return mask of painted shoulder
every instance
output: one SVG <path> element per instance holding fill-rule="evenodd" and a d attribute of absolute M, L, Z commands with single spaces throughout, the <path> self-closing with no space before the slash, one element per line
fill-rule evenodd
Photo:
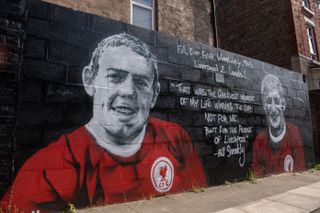
<path fill-rule="evenodd" d="M 63 160 L 69 152 L 70 147 L 75 145 L 78 147 L 82 147 L 84 148 L 89 146 L 94 141 L 89 139 L 90 136 L 85 127 L 81 127 L 72 132 L 64 134 L 60 136 L 58 140 L 41 149 L 30 157 L 24 164 L 20 170 L 40 169 L 49 168 L 60 168 L 63 163 Z"/>
<path fill-rule="evenodd" d="M 157 127 L 169 128 L 182 129 L 183 129 L 180 125 L 175 123 L 159 119 L 160 118 L 150 117 L 149 116 L 148 123 L 149 125 Z"/>
<path fill-rule="evenodd" d="M 288 131 L 295 133 L 299 133 L 300 132 L 298 127 L 294 124 L 287 122 L 286 124 L 287 126 L 286 127 Z"/>
<path fill-rule="evenodd" d="M 148 121 L 148 125 L 149 127 L 148 129 L 149 133 L 155 142 L 155 143 L 160 144 L 165 144 L 168 146 L 172 146 L 177 147 L 178 145 L 181 149 L 183 148 L 182 143 L 186 144 L 191 144 L 191 139 L 189 135 L 183 128 L 183 127 L 178 124 L 171 122 L 166 121 L 156 118 L 150 117 Z"/>
<path fill-rule="evenodd" d="M 257 140 L 267 140 L 268 138 L 268 129 L 266 128 L 264 128 L 260 130 L 257 134 L 255 138 L 255 142 Z"/>

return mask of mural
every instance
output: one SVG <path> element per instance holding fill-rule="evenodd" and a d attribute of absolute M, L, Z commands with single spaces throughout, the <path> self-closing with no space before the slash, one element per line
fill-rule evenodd
<path fill-rule="evenodd" d="M 58 212 L 71 202 L 77 208 L 131 201 L 180 192 L 246 179 L 251 171 L 260 176 L 284 172 L 293 172 L 304 170 L 313 160 L 313 150 L 307 86 L 300 74 L 230 52 L 140 28 L 104 18 L 61 7 L 37 0 L 30 0 L 23 54 L 23 62 L 19 68 L 18 79 L 14 82 L 9 81 L 0 85 L 0 142 L 0 206 L 4 212 Z"/>
<path fill-rule="evenodd" d="M 34 155 L 26 162 L 17 175 L 11 190 L 3 199 L 11 198 L 11 204 L 18 209 L 28 212 L 38 210 L 45 212 L 60 210 L 69 203 L 73 203 L 77 206 L 85 206 L 137 200 L 164 193 L 174 193 L 187 190 L 193 187 L 203 187 L 207 185 L 202 165 L 193 148 L 189 135 L 177 124 L 150 117 L 149 112 L 156 102 L 160 89 L 156 59 L 145 43 L 133 36 L 123 33 L 103 39 L 93 53 L 89 66 L 84 67 L 82 75 L 86 92 L 93 97 L 93 117 L 86 125 L 69 134 L 62 135 L 58 140 Z M 65 177 L 63 181 L 58 177 Z"/>
<path fill-rule="evenodd" d="M 268 124 L 268 128 L 259 132 L 254 141 L 253 148 L 252 170 L 256 175 L 261 176 L 278 172 L 287 172 L 300 171 L 305 169 L 304 151 L 299 129 L 294 124 L 288 123 L 285 120 L 284 112 L 286 107 L 283 88 L 279 80 L 275 75 L 267 74 L 263 79 L 261 85 L 261 93 L 263 106 Z"/>

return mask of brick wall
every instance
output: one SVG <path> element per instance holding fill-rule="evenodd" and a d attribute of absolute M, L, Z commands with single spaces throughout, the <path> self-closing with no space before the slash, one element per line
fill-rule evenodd
<path fill-rule="evenodd" d="M 320 12 L 319 7 L 315 0 L 309 0 L 310 2 L 310 7 L 311 13 L 307 10 L 303 8 L 302 3 L 301 1 L 293 0 L 292 2 L 291 0 L 292 6 L 292 11 L 294 23 L 295 34 L 297 42 L 298 53 L 305 57 L 307 57 L 310 61 L 311 57 L 307 35 L 307 27 L 306 29 L 307 23 L 305 17 L 309 19 L 315 23 L 314 29 L 316 38 L 316 44 L 318 48 L 319 48 L 320 44 Z M 315 60 L 319 61 L 319 57 Z M 319 49 L 317 54 L 319 55 Z"/>
<path fill-rule="evenodd" d="M 12 172 L 1 166 L 0 173 L 5 178 L 0 180 L 3 188 L 1 196 L 13 184 L 12 194 L 18 197 L 2 197 L 3 206 L 8 202 L 31 211 L 40 209 L 45 212 L 51 207 L 58 211 L 65 202 L 76 204 L 77 208 L 105 203 L 123 202 L 187 190 L 199 186 L 191 181 L 204 175 L 208 186 L 245 179 L 251 169 L 269 167 L 268 171 L 259 175 L 283 172 L 285 163 L 293 156 L 295 165 L 300 161 L 300 167 L 292 167 L 296 170 L 303 169 L 314 162 L 314 158 L 307 87 L 303 80 L 302 75 L 276 66 L 220 49 L 215 49 L 208 46 L 158 32 L 150 31 L 120 22 L 42 2 L 37 0 L 32 0 L 28 6 L 28 18 L 25 24 L 25 41 L 23 47 L 23 61 L 19 75 L 18 81 L 7 81 L 3 84 L 8 88 L 16 86 L 12 94 L 17 94 L 14 111 L 5 103 L 1 109 L 5 114 L 0 116 L 8 121 L 2 128 L 14 128 L 14 142 L 5 142 L 13 145 L 12 152 L 0 152 L 0 158 L 6 160 L 10 169 L 14 168 L 15 181 L 12 183 Z M 86 136 L 77 137 L 73 132 L 89 122 L 93 115 L 93 100 L 85 91 L 82 81 L 83 68 L 88 65 L 93 51 L 101 40 L 109 36 L 124 32 L 145 42 L 156 56 L 159 72 L 161 91 L 155 106 L 149 114 L 162 120 L 155 128 L 159 132 L 150 138 L 161 141 L 158 145 L 163 149 L 154 149 L 147 153 L 152 153 L 149 160 L 143 161 L 143 155 L 134 165 L 129 164 L 134 168 L 141 160 L 140 169 L 135 170 L 121 169 L 112 176 L 105 173 L 119 170 L 109 168 L 109 162 L 88 166 L 88 156 L 84 154 L 82 144 Z M 282 85 L 285 107 L 281 107 L 288 125 L 285 142 L 289 157 L 259 160 L 261 164 L 253 166 L 255 157 L 268 151 L 266 147 L 254 151 L 255 144 L 268 138 L 256 139 L 259 134 L 267 129 L 268 123 L 261 99 L 261 83 L 267 74 L 274 76 Z M 173 169 L 176 176 L 169 172 L 160 179 L 174 191 L 167 190 L 166 185 L 152 185 L 150 179 L 154 177 L 155 159 L 161 153 L 166 156 L 161 163 Z M 44 205 L 28 206 L 22 202 L 28 199 Z M 110 155 L 99 147 L 100 151 L 92 156 Z M 12 126 L 9 120 L 16 115 L 16 119 Z M 135 177 L 141 173 L 146 172 L 142 179 Z M 10 33 L 11 28 L 6 27 L 4 33 Z M 122 160 L 117 166 L 127 166 Z M 5 89 L 3 97 L 9 96 Z M 165 121 L 171 122 L 164 125 L 159 125 Z M 173 144 L 181 139 L 182 144 Z M 139 189 L 131 188 L 133 183 Z M 20 65 L 16 60 L 13 66 Z M 110 195 L 113 189 L 116 196 Z M 54 142 L 60 137 L 60 143 Z M 125 54 L 121 60 L 127 59 Z M 21 192 L 23 198 L 18 199 Z M 67 146 L 61 146 L 63 141 Z M 73 177 L 79 174 L 78 179 Z M 71 138 L 69 142 L 66 137 Z"/>
<path fill-rule="evenodd" d="M 265 0 L 257 2 L 248 0 L 239 2 L 240 1 L 223 1 L 217 0 L 217 14 L 218 36 L 219 43 L 221 48 L 261 60 L 286 68 L 291 69 L 291 64 L 290 57 L 297 54 L 297 48 L 290 1 L 285 1 L 277 2 L 270 0 Z"/>
<path fill-rule="evenodd" d="M 310 98 L 310 108 L 312 116 L 313 135 L 314 145 L 314 150 L 317 163 L 318 161 L 319 163 L 320 151 L 320 137 L 319 139 L 320 131 L 320 109 L 319 111 L 320 105 L 320 90 L 314 90 L 309 92 Z"/>
<path fill-rule="evenodd" d="M 161 32 L 167 33 L 174 36 L 181 37 L 198 42 L 211 45 L 213 44 L 213 38 L 211 18 L 211 11 L 212 7 L 210 1 L 206 0 L 195 1 L 189 0 L 186 1 L 182 0 L 176 0 L 172 1 L 158 1 L 158 30 Z"/>
<path fill-rule="evenodd" d="M 159 31 L 175 36 L 181 37 L 206 44 L 212 45 L 214 40 L 212 30 L 211 16 L 212 4 L 211 0 L 204 0 L 196 1 L 189 0 L 185 1 L 181 0 L 174 0 L 172 1 L 157 1 L 156 16 L 156 25 Z M 130 0 L 124 0 L 118 1 L 115 5 L 114 1 L 96 0 L 92 1 L 86 0 L 77 1 L 65 0 L 45 0 L 48 2 L 74 9 L 106 17 L 127 23 L 130 23 Z"/>
<path fill-rule="evenodd" d="M 95 14 L 101 16 L 107 17 L 112 19 L 128 23 L 130 23 L 130 1 L 128 0 L 120 0 L 115 3 L 114 1 L 110 0 L 83 0 L 79 1 L 67 0 L 44 0 L 47 2 L 59 5 L 76 10 L 81 10 L 79 11 Z"/>

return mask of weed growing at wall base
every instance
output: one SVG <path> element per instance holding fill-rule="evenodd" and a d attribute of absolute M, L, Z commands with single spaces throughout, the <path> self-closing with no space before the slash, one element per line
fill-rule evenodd
<path fill-rule="evenodd" d="M 76 213 L 77 212 L 75 206 L 73 204 L 69 203 L 61 212 L 62 213 Z"/>
<path fill-rule="evenodd" d="M 312 173 L 315 172 L 319 172 L 320 170 L 320 163 L 315 163 L 317 164 L 310 164 L 307 166 L 311 169 L 307 170 Z"/>
<path fill-rule="evenodd" d="M 150 200 L 156 197 L 155 195 L 148 195 L 150 196 L 146 197 L 146 200 Z"/>
<path fill-rule="evenodd" d="M 194 186 L 189 190 L 187 191 L 197 193 L 204 192 L 204 188 L 196 186 Z"/>
<path fill-rule="evenodd" d="M 320 171 L 320 163 L 314 165 L 314 169 Z"/>
<path fill-rule="evenodd" d="M 11 207 L 13 208 L 13 210 L 8 207 L 6 208 L 0 208 L 0 213 L 14 212 L 15 213 L 24 213 L 24 211 L 20 210 L 15 206 Z"/>
<path fill-rule="evenodd" d="M 231 186 L 232 183 L 228 181 L 225 181 L 224 184 L 226 186 Z"/>
<path fill-rule="evenodd" d="M 248 173 L 248 175 L 247 179 L 250 183 L 254 184 L 257 184 L 257 177 L 255 173 L 250 169 Z"/>

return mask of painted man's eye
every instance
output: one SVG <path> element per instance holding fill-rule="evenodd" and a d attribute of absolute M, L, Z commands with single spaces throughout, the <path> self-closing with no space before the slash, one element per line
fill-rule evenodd
<path fill-rule="evenodd" d="M 276 105 L 280 105 L 280 98 L 274 98 L 274 102 Z"/>
<path fill-rule="evenodd" d="M 125 80 L 125 77 L 126 79 L 128 73 L 124 71 L 118 70 L 108 70 L 108 72 L 106 76 L 107 79 L 109 80 L 113 83 L 120 83 Z"/>
<path fill-rule="evenodd" d="M 140 88 L 144 88 L 148 87 L 148 82 L 144 79 L 138 79 L 140 78 L 134 80 L 136 85 Z"/>
<path fill-rule="evenodd" d="M 268 104 L 272 104 L 272 98 L 268 97 L 267 97 L 265 101 L 267 105 Z"/>

